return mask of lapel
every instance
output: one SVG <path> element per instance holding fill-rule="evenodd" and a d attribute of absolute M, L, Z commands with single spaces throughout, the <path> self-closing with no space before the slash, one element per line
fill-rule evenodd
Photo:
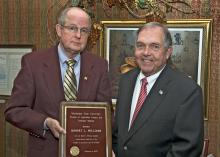
<path fill-rule="evenodd" d="M 120 102 L 124 105 L 120 105 L 123 106 L 123 109 L 122 109 L 124 116 L 122 116 L 120 117 L 125 119 L 122 119 L 122 123 L 120 124 L 123 129 L 124 135 L 127 135 L 128 131 L 129 121 L 130 117 L 130 113 L 131 105 L 133 94 L 134 89 L 137 77 L 140 71 L 141 70 L 137 68 L 134 70 L 133 71 L 130 76 L 125 76 L 123 80 L 124 84 L 126 87 L 120 89 L 122 90 L 121 93 L 123 93 L 123 96 L 121 97 L 125 98 Z"/>
<path fill-rule="evenodd" d="M 43 69 L 42 67 L 43 74 L 44 80 L 45 78 L 46 86 L 47 86 L 50 100 L 55 104 L 60 104 L 58 103 L 65 99 L 64 96 L 64 94 L 62 82 L 61 73 L 59 61 L 58 52 L 57 46 L 50 49 L 46 52 L 44 52 L 45 54 L 44 60 L 42 61 L 43 63 Z"/>
<path fill-rule="evenodd" d="M 90 53 L 86 51 L 81 53 L 81 60 L 80 75 L 79 88 L 77 98 L 78 101 L 83 100 L 89 100 L 89 96 L 91 88 L 91 85 L 93 85 L 93 82 L 96 78 L 96 76 L 94 76 L 94 71 L 93 73 L 94 67 L 94 63 L 91 57 L 92 56 L 87 53 Z"/>
<path fill-rule="evenodd" d="M 170 79 L 169 69 L 171 69 L 167 66 L 166 66 L 156 81 L 149 94 L 148 94 L 147 98 L 144 103 L 141 110 L 140 111 L 128 133 L 126 138 L 125 139 L 126 141 L 130 139 L 134 133 L 136 133 L 148 120 L 152 114 L 154 114 L 155 109 L 160 106 L 168 91 L 168 86 L 171 80 Z"/>

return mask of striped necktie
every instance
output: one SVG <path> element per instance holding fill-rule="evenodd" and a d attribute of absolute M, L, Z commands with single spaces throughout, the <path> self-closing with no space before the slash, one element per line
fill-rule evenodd
<path fill-rule="evenodd" d="M 148 83 L 146 77 L 142 79 L 142 83 L 140 92 L 138 100 L 136 106 L 132 119 L 131 124 L 132 125 L 138 114 L 147 96 L 147 85 Z"/>
<path fill-rule="evenodd" d="M 72 101 L 70 100 L 74 101 L 76 100 L 77 92 L 77 84 L 76 77 L 74 71 L 74 67 L 73 69 L 75 62 L 76 64 L 76 61 L 72 59 L 66 61 L 67 66 L 68 66 L 66 71 L 63 86 L 64 84 L 64 91 L 65 99 L 68 101 Z"/>

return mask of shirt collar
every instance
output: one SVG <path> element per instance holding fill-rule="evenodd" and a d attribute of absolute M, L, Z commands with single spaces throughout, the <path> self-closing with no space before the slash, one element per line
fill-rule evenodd
<path fill-rule="evenodd" d="M 65 61 L 70 59 L 66 56 L 65 51 L 59 42 L 58 49 L 58 53 L 59 59 L 62 65 L 65 64 Z M 73 58 L 76 62 L 76 64 L 75 65 L 79 63 L 81 57 L 80 53 L 78 54 Z"/>
<path fill-rule="evenodd" d="M 162 71 L 166 65 L 165 65 L 162 69 L 154 74 L 147 77 L 147 82 L 150 83 L 154 82 L 159 76 Z M 141 82 L 141 80 L 145 77 L 146 77 L 141 70 L 138 77 L 138 81 Z"/>

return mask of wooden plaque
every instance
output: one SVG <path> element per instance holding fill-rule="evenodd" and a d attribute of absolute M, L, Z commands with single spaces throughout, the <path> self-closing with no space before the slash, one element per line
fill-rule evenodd
<path fill-rule="evenodd" d="M 61 102 L 61 111 L 60 118 L 61 126 L 67 131 L 66 135 L 61 135 L 59 142 L 59 157 L 111 157 L 112 148 L 111 133 L 111 112 L 110 107 L 107 103 L 103 102 Z"/>

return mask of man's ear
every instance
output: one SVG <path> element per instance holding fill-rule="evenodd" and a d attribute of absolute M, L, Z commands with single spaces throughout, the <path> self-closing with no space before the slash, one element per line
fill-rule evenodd
<path fill-rule="evenodd" d="M 170 46 L 167 50 L 166 55 L 166 59 L 169 59 L 172 54 L 173 50 L 172 46 L 171 48 Z"/>
<path fill-rule="evenodd" d="M 61 25 L 57 24 L 56 24 L 56 32 L 58 37 L 62 36 L 61 35 L 61 28 L 62 30 Z"/>

